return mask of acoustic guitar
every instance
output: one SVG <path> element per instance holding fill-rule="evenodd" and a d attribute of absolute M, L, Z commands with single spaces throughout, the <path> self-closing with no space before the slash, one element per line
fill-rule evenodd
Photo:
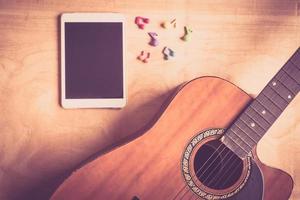
<path fill-rule="evenodd" d="M 220 199 L 255 200 L 265 199 L 270 200 L 288 200 L 293 187 L 293 181 L 290 175 L 280 170 L 266 166 L 258 158 L 255 151 L 256 145 L 279 116 L 297 94 L 300 88 L 300 47 L 253 101 L 250 96 L 228 81 L 215 77 L 204 77 L 193 80 L 186 84 L 178 91 L 154 125 L 141 136 L 112 151 L 105 154 L 74 172 L 55 192 L 51 199 L 58 200 L 94 199 L 101 200 L 165 200 Z"/>

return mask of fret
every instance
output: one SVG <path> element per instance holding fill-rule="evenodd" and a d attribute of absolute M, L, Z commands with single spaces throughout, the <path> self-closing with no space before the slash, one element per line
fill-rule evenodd
<path fill-rule="evenodd" d="M 276 75 L 275 76 L 273 81 L 271 82 L 273 83 L 275 82 L 276 84 L 276 80 L 280 81 L 283 84 L 293 92 L 293 95 L 296 95 L 299 91 L 300 87 L 298 83 L 288 76 L 288 74 L 283 71 L 282 71 Z"/>
<path fill-rule="evenodd" d="M 296 80 L 291 76 L 292 75 L 286 72 L 286 71 L 282 69 L 280 72 L 280 73 L 284 73 L 298 85 L 297 80 L 296 78 Z"/>
<path fill-rule="evenodd" d="M 294 96 L 294 95 L 292 91 L 279 81 L 277 81 L 277 83 L 274 87 L 271 82 L 267 85 L 270 87 L 271 87 L 275 88 L 276 92 L 277 92 L 289 102 L 291 100 L 288 98 L 290 94 L 293 98 Z"/>
<path fill-rule="evenodd" d="M 248 107 L 245 111 L 246 114 L 256 123 L 265 130 L 268 130 L 270 126 L 270 124 L 262 117 L 258 114 L 252 109 L 250 108 L 252 107 Z"/>
<path fill-rule="evenodd" d="M 248 149 L 243 147 L 240 143 L 235 140 L 234 140 L 230 137 L 226 136 L 226 138 L 230 140 L 230 141 L 238 146 L 241 150 L 245 152 L 249 152 L 249 150 Z"/>
<path fill-rule="evenodd" d="M 294 53 L 290 59 L 292 63 L 293 62 L 300 70 L 300 48 L 298 48 L 298 50 Z"/>
<path fill-rule="evenodd" d="M 258 141 L 251 137 L 246 133 L 240 129 L 236 126 L 231 126 L 229 130 L 229 134 L 233 134 L 241 138 L 241 140 L 243 140 L 247 145 L 251 147 L 255 146 Z"/>
<path fill-rule="evenodd" d="M 285 100 L 281 95 L 279 95 L 276 89 L 275 87 L 275 89 L 268 86 L 266 86 L 262 92 L 266 97 L 270 100 L 279 108 L 281 109 L 279 110 L 284 110 L 288 104 L 288 98 L 287 96 Z"/>
<path fill-rule="evenodd" d="M 241 116 L 244 117 L 240 119 L 245 119 L 247 117 L 251 120 L 250 124 L 251 128 L 258 127 L 265 131 L 268 129 L 269 128 L 267 128 L 262 125 L 260 124 L 262 123 L 257 123 L 257 121 L 250 115 L 246 112 L 244 112 L 245 116 Z"/>
<path fill-rule="evenodd" d="M 229 134 L 225 135 L 236 141 L 242 146 L 243 146 L 244 149 L 248 149 L 248 147 L 250 151 L 252 148 L 251 144 L 250 143 L 252 142 L 248 142 L 245 138 L 240 137 L 238 133 L 234 132 L 231 128 L 230 130 L 229 128 L 228 133 Z"/>
<path fill-rule="evenodd" d="M 251 145 L 249 144 L 238 136 L 239 135 L 234 134 L 233 132 L 229 130 L 229 134 L 226 135 L 226 137 L 228 137 L 233 141 L 244 150 L 246 151 L 244 152 L 250 152 L 252 149 Z"/>
<path fill-rule="evenodd" d="M 261 137 L 259 137 L 261 136 L 257 134 L 251 129 L 246 125 L 243 123 L 234 123 L 232 126 L 233 129 L 241 130 L 240 132 L 244 134 L 248 137 L 252 139 L 254 141 L 258 142 Z"/>
<path fill-rule="evenodd" d="M 250 107 L 258 113 L 266 120 L 270 123 L 268 124 L 273 124 L 275 122 L 276 118 L 273 114 L 256 100 L 255 100 L 251 103 Z"/>
<path fill-rule="evenodd" d="M 237 155 L 241 158 L 247 157 L 245 156 L 248 155 L 249 152 L 246 151 L 237 144 L 231 139 L 225 135 L 221 138 L 222 143 L 226 146 Z"/>
<path fill-rule="evenodd" d="M 262 92 L 262 93 L 272 101 L 280 108 L 283 110 L 287 106 L 289 102 L 288 103 L 288 99 L 286 96 L 285 98 L 283 94 L 280 94 L 280 92 L 276 86 L 271 87 L 267 85 Z"/>
<path fill-rule="evenodd" d="M 256 100 L 271 112 L 276 118 L 280 115 L 282 111 L 271 101 L 266 97 L 265 96 L 260 94 L 260 95 L 257 96 Z"/>
<path fill-rule="evenodd" d="M 296 65 L 291 62 L 287 62 L 282 69 L 293 79 L 299 84 L 300 84 L 300 71 L 297 67 Z"/>
<path fill-rule="evenodd" d="M 260 136 L 264 136 L 262 135 L 266 132 L 265 131 L 263 128 L 256 124 L 255 123 L 252 119 L 245 114 L 244 113 L 240 116 L 239 120 L 240 118 L 240 121 L 246 125 L 257 134 Z"/>
<path fill-rule="evenodd" d="M 276 104 L 276 100 L 275 102 L 274 99 L 270 98 L 272 97 L 268 97 L 266 94 L 265 95 L 263 91 L 258 95 L 263 96 L 271 102 L 272 102 L 273 105 L 278 108 L 278 109 L 280 113 L 279 113 L 280 115 L 283 110 L 283 108 L 282 110 L 280 104 L 279 106 L 277 102 Z"/>

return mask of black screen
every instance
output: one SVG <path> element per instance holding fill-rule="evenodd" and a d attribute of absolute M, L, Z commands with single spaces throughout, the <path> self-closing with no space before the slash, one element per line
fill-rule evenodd
<path fill-rule="evenodd" d="M 123 58 L 122 23 L 118 22 L 69 22 L 65 24 L 65 83 L 66 99 L 104 98 L 123 98 Z"/>

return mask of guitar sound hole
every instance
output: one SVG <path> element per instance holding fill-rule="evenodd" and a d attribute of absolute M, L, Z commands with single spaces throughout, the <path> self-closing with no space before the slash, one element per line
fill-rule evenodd
<path fill-rule="evenodd" d="M 220 190 L 228 188 L 236 183 L 242 174 L 243 166 L 243 161 L 222 143 L 218 140 L 212 140 L 202 145 L 196 153 L 194 163 L 194 167 L 195 173 L 199 181 L 207 187 L 212 188 L 210 189 Z"/>

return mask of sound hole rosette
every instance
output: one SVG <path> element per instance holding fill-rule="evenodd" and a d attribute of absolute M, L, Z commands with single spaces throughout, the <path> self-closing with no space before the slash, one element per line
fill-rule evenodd
<path fill-rule="evenodd" d="M 251 160 L 252 154 L 250 153 L 247 158 L 243 159 L 243 167 L 241 175 L 235 183 L 229 187 L 225 189 L 213 189 L 206 186 L 200 181 L 196 175 L 194 167 L 194 161 L 196 154 L 201 147 L 205 144 L 210 141 L 219 139 L 222 134 L 223 134 L 225 130 L 220 128 L 215 128 L 213 129 L 209 129 L 201 132 L 192 138 L 186 147 L 183 153 L 181 165 L 182 173 L 185 182 L 190 190 L 198 196 L 205 199 L 223 199 L 228 198 L 238 193 L 245 185 L 250 175 L 251 169 Z"/>

